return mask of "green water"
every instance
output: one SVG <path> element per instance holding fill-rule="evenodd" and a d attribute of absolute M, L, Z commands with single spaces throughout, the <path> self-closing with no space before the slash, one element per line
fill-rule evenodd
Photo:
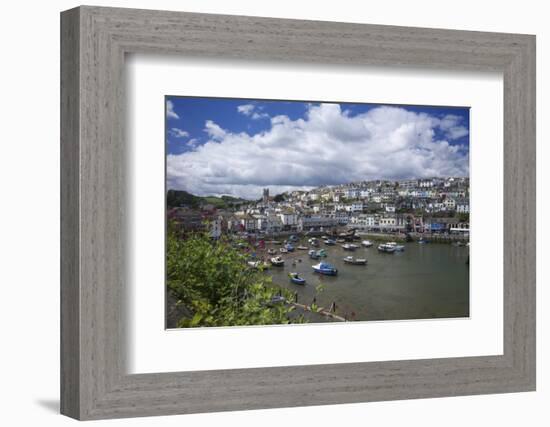
<path fill-rule="evenodd" d="M 319 245 L 329 253 L 325 260 L 338 269 L 338 276 L 324 276 L 313 272 L 312 265 L 317 264 L 320 260 L 311 260 L 305 250 L 297 250 L 293 253 L 281 254 L 285 261 L 285 267 L 272 267 L 265 273 L 273 277 L 274 283 L 298 293 L 298 302 L 309 306 L 315 296 L 318 305 L 328 309 L 333 301 L 337 304 L 337 314 L 353 320 L 386 320 L 463 317 L 469 317 L 469 268 L 466 262 L 469 251 L 468 247 L 457 247 L 447 244 L 431 244 L 405 243 L 405 251 L 392 254 L 379 252 L 376 241 L 372 248 L 360 248 L 353 252 L 345 251 L 339 245 L 333 246 Z M 369 260 L 366 266 L 345 264 L 342 259 L 348 255 Z M 292 284 L 288 277 L 288 272 L 297 272 L 307 281 L 305 286 Z M 320 292 L 316 292 L 316 287 L 322 283 L 324 289 Z M 280 246 L 268 246 L 278 250 Z M 294 267 L 292 261 L 296 262 Z"/>

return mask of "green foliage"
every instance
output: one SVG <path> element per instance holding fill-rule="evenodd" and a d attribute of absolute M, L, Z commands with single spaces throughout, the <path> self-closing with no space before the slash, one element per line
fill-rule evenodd
<path fill-rule="evenodd" d="M 283 202 L 285 199 L 285 195 L 283 194 L 279 194 L 275 195 L 273 200 L 278 203 Z"/>
<path fill-rule="evenodd" d="M 459 221 L 462 222 L 468 223 L 469 221 L 469 213 L 459 213 L 458 216 Z"/>
<path fill-rule="evenodd" d="M 202 197 L 194 195 L 185 191 L 173 190 L 168 190 L 167 195 L 167 207 L 169 208 L 185 206 L 192 208 L 197 208 L 204 204 L 210 204 L 220 209 L 237 206 L 247 201 L 237 198 L 230 196 L 223 196 L 219 197 L 213 196 L 208 196 Z"/>
<path fill-rule="evenodd" d="M 271 278 L 259 271 L 248 268 L 245 256 L 224 239 L 214 242 L 205 234 L 194 234 L 182 240 L 173 232 L 169 230 L 167 242 L 167 284 L 169 289 L 180 304 L 184 305 L 191 314 L 180 319 L 177 327 L 220 326 L 257 325 L 290 323 L 289 314 L 294 308 L 289 305 L 275 300 L 278 295 L 290 302 L 293 298 L 290 292 L 276 287 L 271 283 Z"/>
<path fill-rule="evenodd" d="M 189 193 L 185 191 L 168 190 L 167 195 L 167 207 L 170 208 L 184 206 L 192 207 L 195 208 L 199 206 L 200 202 L 200 198 Z"/>

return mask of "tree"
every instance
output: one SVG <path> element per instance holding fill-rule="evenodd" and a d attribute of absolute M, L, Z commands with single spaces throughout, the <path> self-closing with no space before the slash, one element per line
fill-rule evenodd
<path fill-rule="evenodd" d="M 469 222 L 469 213 L 459 213 L 458 216 L 460 222 L 467 223 Z"/>
<path fill-rule="evenodd" d="M 285 198 L 284 194 L 279 194 L 275 195 L 273 200 L 278 203 L 282 202 L 286 199 Z"/>
<path fill-rule="evenodd" d="M 178 320 L 178 327 L 258 325 L 291 323 L 289 316 L 294 307 L 277 301 L 277 297 L 281 296 L 288 301 L 293 299 L 289 292 L 273 285 L 270 278 L 259 271 L 248 268 L 244 255 L 223 238 L 215 242 L 203 233 L 194 234 L 184 239 L 178 238 L 176 233 L 171 230 L 168 234 L 167 255 L 167 287 L 179 304 L 185 305 L 187 315 Z M 302 322 L 302 318 L 298 317 L 292 322 Z"/>

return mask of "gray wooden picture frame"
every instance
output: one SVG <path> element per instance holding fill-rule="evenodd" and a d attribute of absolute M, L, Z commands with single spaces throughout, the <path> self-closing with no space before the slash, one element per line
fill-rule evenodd
<path fill-rule="evenodd" d="M 535 36 L 525 35 L 384 26 L 82 6 L 61 13 L 61 413 L 80 420 L 300 406 L 535 390 Z M 455 70 L 490 70 L 504 73 L 504 318 L 503 355 L 417 360 L 128 375 L 125 369 L 125 282 L 126 278 L 125 173 L 124 104 L 125 100 L 124 63 L 126 53 L 156 53 L 203 57 L 289 61 L 320 64 L 408 66 Z"/>

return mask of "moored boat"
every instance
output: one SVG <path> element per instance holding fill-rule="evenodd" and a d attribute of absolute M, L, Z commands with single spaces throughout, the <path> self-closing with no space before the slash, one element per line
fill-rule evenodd
<path fill-rule="evenodd" d="M 256 269 L 260 267 L 261 263 L 261 261 L 248 261 L 247 264 L 250 267 Z"/>
<path fill-rule="evenodd" d="M 294 272 L 290 272 L 289 275 L 291 282 L 297 284 L 301 285 L 305 285 L 306 281 L 306 280 L 298 275 L 298 273 Z"/>
<path fill-rule="evenodd" d="M 278 256 L 270 259 L 271 264 L 274 266 L 283 266 L 284 264 L 284 260 L 282 257 Z"/>
<path fill-rule="evenodd" d="M 282 253 L 288 253 L 288 250 L 285 248 L 283 247 L 278 250 Z"/>
<path fill-rule="evenodd" d="M 404 251 L 405 247 L 404 245 L 399 245 L 395 242 L 388 242 L 387 245 L 392 246 L 394 247 L 396 251 Z"/>
<path fill-rule="evenodd" d="M 319 242 L 317 238 L 310 238 L 308 241 L 312 246 L 317 247 L 319 246 Z"/>
<path fill-rule="evenodd" d="M 354 265 L 365 265 L 367 264 L 367 260 L 362 258 L 353 258 L 353 256 L 348 256 L 343 259 L 343 261 L 346 263 Z"/>
<path fill-rule="evenodd" d="M 387 243 L 383 243 L 385 244 L 381 244 L 378 246 L 378 250 L 381 252 L 390 253 L 394 253 L 396 250 L 395 246 Z"/>
<path fill-rule="evenodd" d="M 349 251 L 355 251 L 355 250 L 357 247 L 357 245 L 349 244 L 347 243 L 341 246 L 344 250 Z"/>
<path fill-rule="evenodd" d="M 367 247 L 372 247 L 373 245 L 373 243 L 371 241 L 367 240 L 363 240 L 361 243 L 362 246 Z"/>
<path fill-rule="evenodd" d="M 325 239 L 324 242 L 326 245 L 331 246 L 335 245 L 336 243 L 336 241 L 331 239 Z"/>
<path fill-rule="evenodd" d="M 326 251 L 323 249 L 321 249 L 317 251 L 317 255 L 320 257 L 326 257 L 327 255 Z"/>
<path fill-rule="evenodd" d="M 268 249 L 267 253 L 271 255 L 272 255 L 276 254 L 276 250 L 271 248 L 269 249 Z"/>
<path fill-rule="evenodd" d="M 319 259 L 320 257 L 317 252 L 318 251 L 316 251 L 312 249 L 312 250 L 309 251 L 308 254 L 310 257 L 310 258 L 315 259 Z"/>
<path fill-rule="evenodd" d="M 300 246 L 302 245 L 298 246 L 295 248 L 298 250 L 308 250 L 308 247 L 304 246 Z"/>
<path fill-rule="evenodd" d="M 288 243 L 283 247 L 289 252 L 293 252 L 294 250 L 294 246 L 292 244 Z"/>
<path fill-rule="evenodd" d="M 337 275 L 338 270 L 330 264 L 329 264 L 325 262 L 320 262 L 319 264 L 315 265 L 312 266 L 313 270 L 318 273 L 325 275 Z"/>

